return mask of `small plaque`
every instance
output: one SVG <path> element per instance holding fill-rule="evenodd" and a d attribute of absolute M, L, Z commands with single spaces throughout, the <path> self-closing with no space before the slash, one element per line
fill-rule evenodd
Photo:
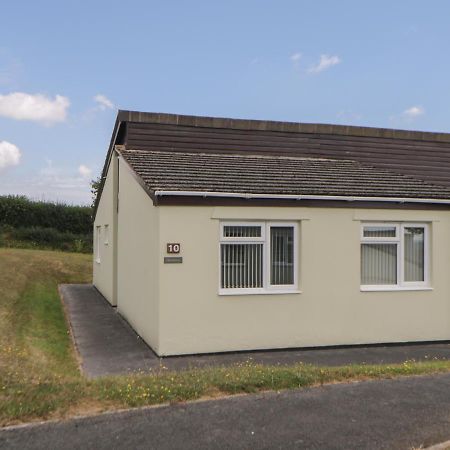
<path fill-rule="evenodd" d="M 176 254 L 180 253 L 180 247 L 181 249 L 180 243 L 167 243 L 167 253 L 172 254 Z"/>
<path fill-rule="evenodd" d="M 181 257 L 164 257 L 164 263 L 167 264 L 172 264 L 181 263 L 183 262 L 183 258 Z"/>

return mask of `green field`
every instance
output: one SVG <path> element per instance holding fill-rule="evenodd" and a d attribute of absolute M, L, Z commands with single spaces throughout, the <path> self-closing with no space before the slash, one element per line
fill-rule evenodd
<path fill-rule="evenodd" d="M 167 371 L 162 367 L 158 373 L 86 380 L 80 373 L 57 290 L 58 283 L 86 283 L 91 281 L 91 255 L 50 251 L 11 249 L 0 248 L 0 425 L 94 413 L 112 409 L 174 402 L 242 393 L 298 388 L 328 383 L 442 372 L 450 370 L 450 362 L 436 360 L 423 363 L 409 361 L 399 365 L 373 366 L 360 365 L 330 368 L 299 364 L 292 366 L 261 366 L 249 362 L 228 367 L 196 369 L 176 373 Z"/>

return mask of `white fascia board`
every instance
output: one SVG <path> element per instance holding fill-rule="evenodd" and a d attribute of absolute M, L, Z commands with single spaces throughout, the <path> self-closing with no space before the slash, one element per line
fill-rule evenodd
<path fill-rule="evenodd" d="M 344 201 L 352 202 L 355 201 L 380 202 L 403 203 L 415 203 L 450 204 L 450 199 L 435 199 L 415 198 L 393 197 L 375 197 L 353 196 L 338 196 L 316 195 L 301 195 L 279 194 L 261 194 L 247 193 L 225 192 L 193 191 L 177 191 L 159 190 L 155 192 L 155 196 L 159 197 L 168 196 L 182 196 L 205 197 L 224 197 L 233 198 L 256 199 L 274 199 L 297 200 L 309 200 Z"/>

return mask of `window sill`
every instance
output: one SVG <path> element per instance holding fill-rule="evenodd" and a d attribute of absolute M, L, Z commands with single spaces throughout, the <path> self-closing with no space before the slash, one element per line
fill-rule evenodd
<path fill-rule="evenodd" d="M 411 291 L 432 291 L 433 289 L 432 287 L 424 286 L 368 286 L 361 286 L 360 289 L 361 292 L 380 292 Z"/>
<path fill-rule="evenodd" d="M 301 294 L 303 291 L 293 289 L 287 290 L 239 290 L 231 289 L 229 290 L 222 290 L 218 292 L 218 296 L 235 296 L 258 295 L 276 295 L 297 294 Z"/>

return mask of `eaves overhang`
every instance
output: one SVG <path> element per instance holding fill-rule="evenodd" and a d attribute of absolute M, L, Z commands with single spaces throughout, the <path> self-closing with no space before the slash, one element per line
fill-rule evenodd
<path fill-rule="evenodd" d="M 200 191 L 156 190 L 152 192 L 156 199 L 164 197 L 184 197 L 223 198 L 273 200 L 317 201 L 332 202 L 336 201 L 341 202 L 347 202 L 351 203 L 355 202 L 390 203 L 404 204 L 404 203 L 427 204 L 450 205 L 450 199 L 430 198 L 391 197 L 346 196 L 342 195 L 321 195 L 299 194 L 265 194 L 238 192 L 220 192 Z"/>

